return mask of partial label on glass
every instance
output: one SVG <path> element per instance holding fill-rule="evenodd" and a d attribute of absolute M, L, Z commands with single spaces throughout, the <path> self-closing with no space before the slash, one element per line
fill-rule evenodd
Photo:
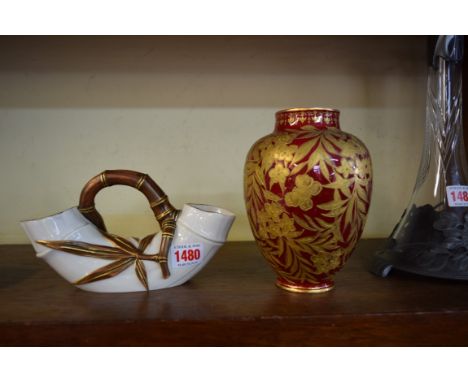
<path fill-rule="evenodd" d="M 451 207 L 464 207 L 468 206 L 468 185 L 454 185 L 452 186 L 447 186 L 446 188 L 448 204 Z"/>
<path fill-rule="evenodd" d="M 183 267 L 192 266 L 198 264 L 202 261 L 203 255 L 203 247 L 201 243 L 193 243 L 189 244 L 182 244 L 171 247 L 171 263 L 172 267 Z"/>

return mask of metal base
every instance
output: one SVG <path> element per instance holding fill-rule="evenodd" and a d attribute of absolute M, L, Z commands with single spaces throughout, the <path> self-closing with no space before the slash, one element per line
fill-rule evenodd
<path fill-rule="evenodd" d="M 398 269 L 398 270 L 423 276 L 431 277 L 435 278 L 453 280 L 468 280 L 468 274 L 456 273 L 449 269 L 443 268 L 438 269 L 434 268 L 430 269 L 421 265 L 411 264 L 407 259 L 407 255 L 388 250 L 377 251 L 373 257 L 369 267 L 370 272 L 380 277 L 387 277 L 393 269 Z"/>
<path fill-rule="evenodd" d="M 370 264 L 370 272 L 380 277 L 384 278 L 388 276 L 391 271 L 393 267 L 393 262 L 386 253 L 385 251 L 379 251 L 374 255 Z"/>

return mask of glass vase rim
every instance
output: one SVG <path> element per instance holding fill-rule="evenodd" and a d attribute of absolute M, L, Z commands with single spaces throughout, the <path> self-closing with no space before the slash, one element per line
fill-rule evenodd
<path fill-rule="evenodd" d="M 320 107 L 292 107 L 294 108 L 289 108 L 278 110 L 275 114 L 285 113 L 290 112 L 297 112 L 314 111 L 318 111 L 333 112 L 340 113 L 340 110 L 332 108 Z"/>

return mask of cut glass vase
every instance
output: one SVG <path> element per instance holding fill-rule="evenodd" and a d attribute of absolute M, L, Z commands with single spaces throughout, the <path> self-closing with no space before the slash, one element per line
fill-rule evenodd
<path fill-rule="evenodd" d="M 425 136 L 420 165 L 414 189 L 408 206 L 388 239 L 384 248 L 374 255 L 370 271 L 385 278 L 393 268 L 421 275 L 451 279 L 468 279 L 468 167 L 463 139 L 462 114 L 462 76 L 463 36 L 440 36 L 437 41 L 429 70 L 427 90 Z"/>

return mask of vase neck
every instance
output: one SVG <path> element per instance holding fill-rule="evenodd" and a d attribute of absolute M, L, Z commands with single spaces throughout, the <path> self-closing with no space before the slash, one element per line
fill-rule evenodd
<path fill-rule="evenodd" d="M 275 132 L 288 131 L 294 130 L 309 131 L 313 130 L 340 129 L 339 124 L 339 111 L 334 109 L 320 108 L 292 108 L 278 111 L 275 115 L 276 121 L 275 128 Z"/>

